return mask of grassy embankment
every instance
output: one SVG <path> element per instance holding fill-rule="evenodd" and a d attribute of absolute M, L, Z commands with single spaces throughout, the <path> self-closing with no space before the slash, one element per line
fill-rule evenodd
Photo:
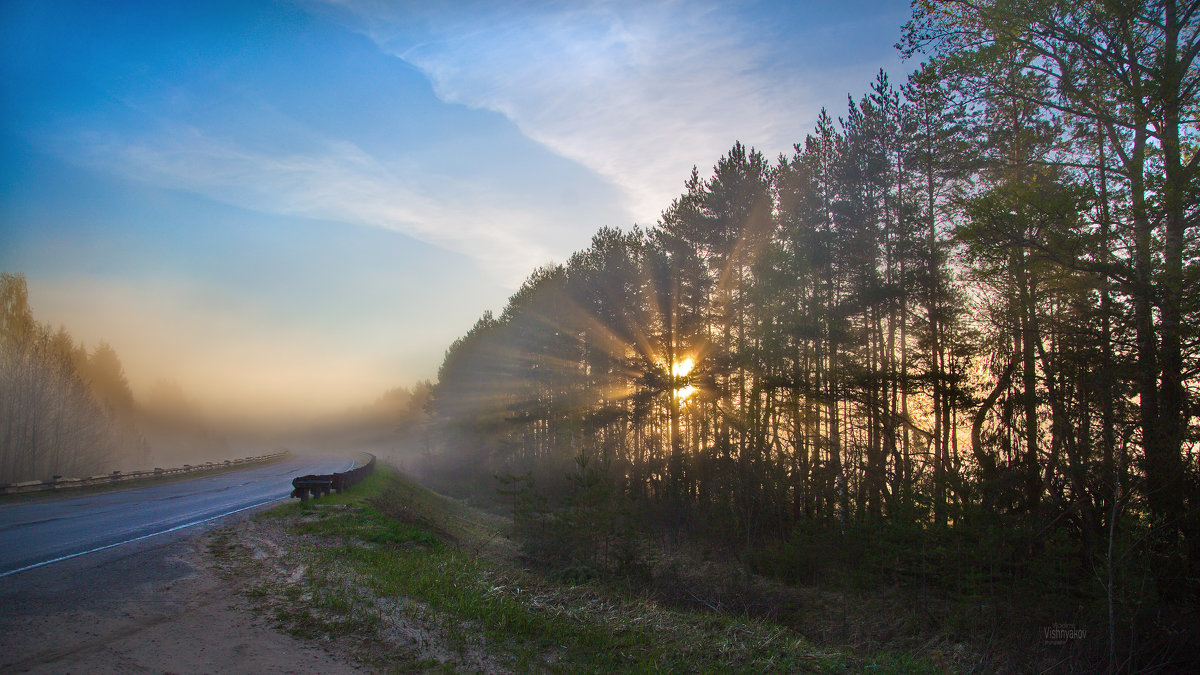
<path fill-rule="evenodd" d="M 303 504 L 292 503 L 264 514 L 262 521 L 284 526 L 295 549 L 288 554 L 304 561 L 302 581 L 261 585 L 252 593 L 276 598 L 269 605 L 284 628 L 303 638 L 340 642 L 370 667 L 388 670 L 500 670 L 560 672 L 940 672 L 937 666 L 902 655 L 882 654 L 865 656 L 813 646 L 788 628 L 765 621 L 713 611 L 672 608 L 598 581 L 569 584 L 521 568 L 514 546 L 504 535 L 509 523 L 426 490 L 383 465 L 370 478 L 346 493 Z"/>

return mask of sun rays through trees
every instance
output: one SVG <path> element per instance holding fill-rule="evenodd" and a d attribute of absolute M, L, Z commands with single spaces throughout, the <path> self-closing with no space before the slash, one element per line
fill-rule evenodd
<path fill-rule="evenodd" d="M 836 120 L 824 111 L 794 153 L 772 160 L 738 142 L 706 175 L 694 169 L 680 194 L 650 229 L 604 229 L 565 263 L 536 270 L 498 318 L 488 314 L 447 352 L 430 408 L 447 439 L 440 453 L 455 480 L 488 494 L 498 473 L 539 495 L 540 522 L 568 522 L 584 500 L 608 516 L 588 526 L 598 532 L 684 533 L 744 550 L 779 551 L 807 533 L 918 532 L 930 542 L 957 536 L 1003 567 L 988 583 L 1014 583 L 1041 569 L 1057 587 L 1074 589 L 1108 626 L 1110 651 L 1087 663 L 1155 665 L 1154 647 L 1135 643 L 1135 629 L 1178 591 L 1195 598 L 1200 535 L 1195 413 L 1200 307 L 1195 301 L 1197 192 L 1198 3 L 1155 2 L 1070 8 L 1034 2 L 1023 13 L 998 3 L 920 2 L 901 47 L 932 56 L 899 88 L 883 74 Z M 596 548 L 575 547 L 572 559 L 596 565 Z M 1129 591 L 1136 583 L 1160 589 L 1135 598 Z"/>

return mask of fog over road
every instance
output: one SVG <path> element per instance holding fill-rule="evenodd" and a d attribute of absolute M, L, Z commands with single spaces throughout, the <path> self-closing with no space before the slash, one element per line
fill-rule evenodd
<path fill-rule="evenodd" d="M 289 497 L 292 479 L 303 474 L 342 471 L 354 466 L 353 458 L 329 458 L 293 457 L 281 462 L 210 476 L 203 476 L 137 488 L 72 497 L 59 496 L 0 506 L 0 578 L 17 575 L 32 569 L 207 522 Z"/>

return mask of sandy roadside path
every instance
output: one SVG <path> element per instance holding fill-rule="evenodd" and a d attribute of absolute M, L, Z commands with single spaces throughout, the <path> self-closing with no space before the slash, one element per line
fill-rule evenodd
<path fill-rule="evenodd" d="M 196 530 L 158 537 L 0 579 L 0 671 L 47 673 L 349 673 L 364 672 L 313 643 L 300 641 L 272 627 L 270 618 L 258 616 L 237 592 L 238 580 L 220 577 L 211 557 L 205 554 L 211 532 Z"/>

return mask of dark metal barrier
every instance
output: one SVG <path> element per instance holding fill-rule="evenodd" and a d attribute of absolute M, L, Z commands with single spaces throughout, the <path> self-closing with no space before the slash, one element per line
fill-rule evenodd
<path fill-rule="evenodd" d="M 327 495 L 332 491 L 341 492 L 363 480 L 373 471 L 376 461 L 375 456 L 365 452 L 370 460 L 360 466 L 345 472 L 321 475 L 306 475 L 295 478 L 292 482 L 294 489 L 290 497 L 299 497 L 303 502 L 311 494 L 314 498 Z"/>

